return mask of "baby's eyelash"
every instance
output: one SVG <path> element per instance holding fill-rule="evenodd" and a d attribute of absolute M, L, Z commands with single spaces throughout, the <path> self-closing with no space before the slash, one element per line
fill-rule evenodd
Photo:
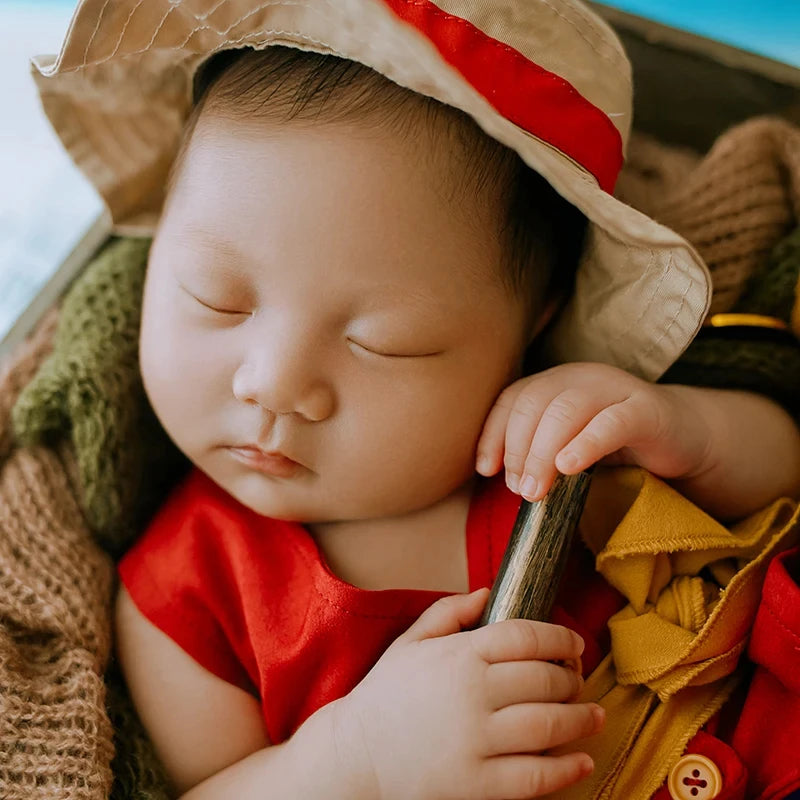
<path fill-rule="evenodd" d="M 185 287 L 181 285 L 181 288 L 194 300 L 203 307 L 220 314 L 229 315 L 248 315 L 252 312 L 233 309 L 224 309 L 213 305 L 203 300 Z"/>
<path fill-rule="evenodd" d="M 213 311 L 217 313 L 228 315 L 249 315 L 251 312 L 228 309 L 224 309 L 216 307 L 205 302 L 199 298 L 195 297 L 198 303 L 208 309 Z"/>
<path fill-rule="evenodd" d="M 362 350 L 374 355 L 386 358 L 401 359 L 421 358 L 439 355 L 441 351 L 422 353 L 391 353 L 383 352 L 367 346 L 349 337 L 348 342 L 354 345 Z"/>

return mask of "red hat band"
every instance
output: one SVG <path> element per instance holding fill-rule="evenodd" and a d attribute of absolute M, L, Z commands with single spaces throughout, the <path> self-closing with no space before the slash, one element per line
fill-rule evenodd
<path fill-rule="evenodd" d="M 468 21 L 444 11 L 428 0 L 383 0 L 386 5 L 403 20 L 415 27 L 431 41 L 446 61 L 452 66 L 503 116 L 531 134 L 555 147 L 591 173 L 606 192 L 612 192 L 623 163 L 622 141 L 619 132 L 605 113 L 586 99 L 564 78 L 541 67 L 508 45 L 488 36 Z"/>

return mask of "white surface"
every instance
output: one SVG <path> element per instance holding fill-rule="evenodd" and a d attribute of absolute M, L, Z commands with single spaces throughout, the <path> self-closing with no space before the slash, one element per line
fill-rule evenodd
<path fill-rule="evenodd" d="M 30 72 L 29 61 L 35 55 L 57 52 L 71 17 L 73 4 L 62 2 L 4 2 L 0 0 L 0 98 L 4 112 L 0 117 L 0 340 L 4 337 L 15 321 L 81 238 L 102 209 L 102 203 L 93 189 L 72 164 L 43 114 Z"/>

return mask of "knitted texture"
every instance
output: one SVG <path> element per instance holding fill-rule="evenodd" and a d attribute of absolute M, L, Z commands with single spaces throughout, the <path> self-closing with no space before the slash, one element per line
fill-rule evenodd
<path fill-rule="evenodd" d="M 84 271 L 66 297 L 57 330 L 52 319 L 47 330 L 53 340 L 52 354 L 39 349 L 39 360 L 46 357 L 33 381 L 36 365 L 28 358 L 13 371 L 13 386 L 25 386 L 13 410 L 14 429 L 19 442 L 55 442 L 69 434 L 81 491 L 74 493 L 96 538 L 112 556 L 120 554 L 161 500 L 166 490 L 183 472 L 184 460 L 160 427 L 145 398 L 138 366 L 138 336 L 142 293 L 149 239 L 112 240 Z M 165 800 L 169 796 L 163 770 L 139 721 L 120 674 L 113 664 L 107 673 L 106 734 L 113 728 L 116 753 L 112 766 L 114 778 L 111 800 Z M 71 576 L 60 570 L 51 572 L 55 583 L 78 587 Z M 108 797 L 107 784 L 87 796 L 95 798 Z M 106 607 L 95 621 L 109 625 L 109 613 Z M 3 425 L 0 434 L 10 439 L 10 425 Z M 42 725 L 50 728 L 50 715 L 42 715 Z M 85 766 L 89 769 L 96 759 L 90 758 Z"/>
<path fill-rule="evenodd" d="M 83 508 L 92 529 L 109 552 L 119 556 L 161 499 L 166 484 L 180 467 L 182 459 L 156 420 L 145 397 L 138 367 L 138 337 L 145 270 L 150 239 L 122 239 L 110 241 L 66 296 L 53 350 L 34 381 L 23 391 L 13 411 L 14 431 L 21 442 L 31 444 L 55 440 L 68 431 L 75 449 L 83 492 Z"/>
<path fill-rule="evenodd" d="M 794 306 L 800 302 L 795 289 L 800 288 L 800 226 L 775 247 L 764 271 L 751 281 L 736 307 L 742 311 L 776 317 L 791 324 Z"/>
<path fill-rule="evenodd" d="M 141 527 L 167 488 L 187 466 L 156 422 L 144 396 L 137 360 L 139 313 L 148 242 L 141 240 L 112 240 L 76 282 L 64 304 L 51 355 L 47 343 L 29 344 L 0 381 L 0 446 L 8 451 L 0 485 L 0 589 L 3 614 L 0 626 L 0 698 L 10 698 L 11 713 L 0 712 L 0 751 L 13 754 L 0 768 L 0 795 L 4 798 L 104 798 L 110 789 L 111 717 L 117 738 L 112 799 L 160 800 L 168 796 L 162 772 L 114 667 L 107 671 L 108 717 L 103 707 L 103 685 L 99 679 L 108 659 L 110 561 L 91 544 L 90 530 L 110 553 L 117 555 Z M 741 126 L 722 137 L 707 158 L 697 163 L 692 155 L 645 143 L 638 151 L 643 161 L 626 187 L 670 215 L 708 259 L 715 279 L 715 309 L 729 309 L 744 293 L 751 274 L 759 281 L 776 269 L 775 289 L 751 289 L 760 308 L 783 309 L 796 251 L 791 241 L 768 269 L 766 254 L 797 217 L 796 182 L 788 177 L 798 130 L 769 120 Z M 27 446 L 10 451 L 7 413 L 20 386 L 29 381 L 14 410 L 15 432 Z M 762 178 L 731 183 L 745 169 Z M 727 239 L 735 240 L 743 255 L 727 248 Z M 722 367 L 722 386 L 730 368 Z M 45 359 L 32 381 L 36 363 Z M 729 180 L 722 191 L 715 182 Z M 752 207 L 762 215 L 747 216 Z"/>
<path fill-rule="evenodd" d="M 59 313 L 53 308 L 39 325 L 35 334 L 0 371 L 0 640 L 0 798 L 10 800 L 168 800 L 166 779 L 113 660 L 108 668 L 111 633 L 111 591 L 115 575 L 111 559 L 97 547 L 79 507 L 86 504 L 73 448 L 66 442 L 49 447 L 13 447 L 10 412 L 23 386 L 37 373 L 46 374 L 43 362 L 51 352 Z"/>
<path fill-rule="evenodd" d="M 690 151 L 666 149 L 647 137 L 637 136 L 632 141 L 629 164 L 623 172 L 617 192 L 621 198 L 648 213 L 689 240 L 704 258 L 712 275 L 713 293 L 710 313 L 729 311 L 735 306 L 748 283 L 765 265 L 769 254 L 782 238 L 800 224 L 800 128 L 778 118 L 762 117 L 746 121 L 721 135 L 705 158 L 695 165 Z"/>
<path fill-rule="evenodd" d="M 52 340 L 58 321 L 58 308 L 51 308 L 42 319 L 32 337 L 21 346 L 15 354 L 0 366 L 0 386 L 4 387 L 0 394 L 0 464 L 6 458 L 14 444 L 14 433 L 9 422 L 12 410 L 21 392 L 37 373 L 42 361 L 52 350 Z"/>
<path fill-rule="evenodd" d="M 6 800 L 50 800 L 61 798 L 94 800 L 106 796 L 111 786 L 112 729 L 104 710 L 105 690 L 102 678 L 110 649 L 110 608 L 113 571 L 111 560 L 94 543 L 75 499 L 80 490 L 75 481 L 74 460 L 68 450 L 37 447 L 12 449 L 7 445 L 0 456 L 0 719 L 0 795 Z M 0 430 L 4 442 L 8 443 L 9 409 L 24 379 L 33 372 L 49 346 L 54 317 L 50 314 L 37 333 L 6 366 L 0 379 Z"/>
<path fill-rule="evenodd" d="M 743 339 L 729 339 L 725 329 L 705 328 L 678 361 L 662 376 L 664 382 L 755 391 L 772 397 L 796 417 L 800 419 L 800 343 L 789 335 L 758 338 L 759 330 L 755 329 L 752 335 Z M 732 310 L 774 317 L 790 323 L 796 298 L 794 288 L 800 284 L 800 226 L 777 245 L 766 265 L 751 281 Z"/>

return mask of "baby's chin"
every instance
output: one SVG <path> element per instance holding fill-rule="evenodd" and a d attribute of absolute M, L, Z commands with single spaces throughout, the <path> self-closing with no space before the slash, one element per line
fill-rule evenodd
<path fill-rule="evenodd" d="M 345 499 L 344 492 L 326 492 L 319 486 L 305 486 L 272 480 L 259 475 L 248 476 L 233 480 L 220 479 L 212 473 L 208 476 L 239 503 L 259 515 L 267 518 L 307 525 L 360 521 L 398 516 L 418 510 L 419 504 L 395 495 L 390 500 L 384 497 L 360 493 L 349 500 Z"/>
<path fill-rule="evenodd" d="M 203 472 L 241 505 L 262 516 L 273 519 L 304 524 L 338 521 L 353 512 L 358 513 L 358 509 L 344 509 L 341 504 L 328 500 L 313 481 L 284 480 L 268 477 L 255 473 L 234 475 L 222 474 L 218 471 L 203 469 L 202 465 L 198 465 Z"/>
<path fill-rule="evenodd" d="M 319 508 L 310 496 L 310 492 L 290 486 L 283 485 L 278 481 L 267 479 L 261 476 L 250 476 L 233 480 L 219 479 L 211 473 L 210 477 L 214 480 L 239 503 L 259 515 L 273 519 L 291 522 L 306 523 L 326 520 L 329 516 L 325 508 Z"/>

